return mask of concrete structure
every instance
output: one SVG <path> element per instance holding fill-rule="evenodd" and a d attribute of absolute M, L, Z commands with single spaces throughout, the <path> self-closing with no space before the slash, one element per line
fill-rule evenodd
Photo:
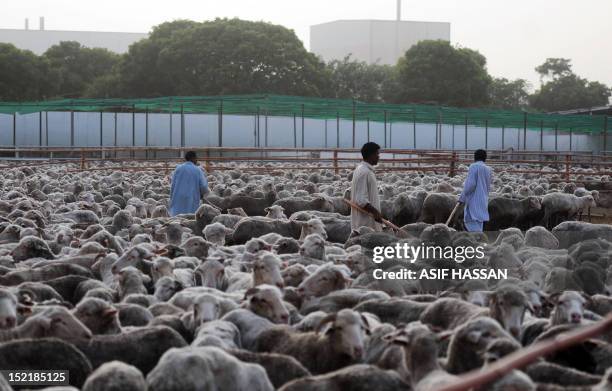
<path fill-rule="evenodd" d="M 29 50 L 39 55 L 44 53 L 49 47 L 58 44 L 62 41 L 76 41 L 84 46 L 92 48 L 96 47 L 100 48 L 104 48 L 117 53 L 125 53 L 131 44 L 149 36 L 145 33 L 108 32 L 88 31 L 75 31 L 45 30 L 44 25 L 44 18 L 40 17 L 40 28 L 36 30 L 29 29 L 29 20 L 25 19 L 25 29 L 0 29 L 0 43 L 9 43 L 14 45 L 20 49 Z"/>
<path fill-rule="evenodd" d="M 443 40 L 450 41 L 450 23 L 442 22 L 428 22 L 393 20 L 340 20 L 311 26 L 310 31 L 310 51 L 322 57 L 325 61 L 340 60 L 350 54 L 352 59 L 373 63 L 386 64 L 395 64 L 400 57 L 412 46 L 422 40 Z"/>

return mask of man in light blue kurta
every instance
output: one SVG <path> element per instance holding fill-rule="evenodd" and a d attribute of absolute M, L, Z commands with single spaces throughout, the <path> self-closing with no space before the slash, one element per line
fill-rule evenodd
<path fill-rule="evenodd" d="M 485 164 L 486 158 L 486 151 L 480 149 L 475 152 L 474 157 L 475 162 L 470 165 L 464 187 L 458 202 L 464 204 L 464 224 L 467 230 L 471 232 L 483 232 L 483 222 L 489 221 L 488 204 L 488 195 L 490 191 L 492 176 L 491 169 Z"/>
<path fill-rule="evenodd" d="M 201 196 L 208 193 L 208 182 L 205 174 L 202 168 L 197 165 L 197 158 L 195 152 L 190 151 L 185 154 L 186 162 L 178 166 L 175 170 L 171 181 L 170 204 L 170 215 L 175 216 L 179 214 L 186 214 L 195 213 L 199 207 Z"/>

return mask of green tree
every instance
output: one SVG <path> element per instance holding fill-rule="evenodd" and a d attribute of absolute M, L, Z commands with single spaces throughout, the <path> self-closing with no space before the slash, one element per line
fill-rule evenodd
<path fill-rule="evenodd" d="M 59 78 L 59 87 L 57 93 L 63 97 L 79 97 L 83 96 L 89 84 L 95 79 L 111 72 L 112 69 L 118 62 L 121 56 L 106 49 L 98 48 L 91 48 L 83 47 L 80 43 L 72 41 L 62 41 L 58 45 L 54 45 L 47 50 L 43 56 L 49 63 L 52 68 L 56 71 Z"/>
<path fill-rule="evenodd" d="M 398 62 L 399 83 L 400 93 L 397 101 L 402 102 L 429 103 L 444 104 L 463 107 L 485 105 L 490 101 L 488 91 L 491 80 L 486 68 L 486 58 L 478 52 L 467 48 L 453 47 L 448 41 L 437 41 L 422 41 L 410 48 Z"/>
<path fill-rule="evenodd" d="M 280 26 L 262 22 L 253 22 L 236 19 L 217 19 L 213 21 L 200 23 L 187 21 L 178 21 L 158 26 L 150 37 L 131 46 L 128 54 L 123 60 L 119 71 L 125 95 L 132 96 L 239 94 L 249 93 L 271 93 L 316 96 L 324 95 L 329 89 L 329 76 L 324 64 L 314 54 L 307 52 L 293 31 Z"/>
<path fill-rule="evenodd" d="M 535 70 L 540 76 L 541 81 L 546 77 L 550 78 L 555 79 L 573 74 L 572 67 L 570 59 L 558 58 L 548 58 L 543 64 L 536 67 Z"/>
<path fill-rule="evenodd" d="M 0 43 L 0 101 L 20 101 L 44 99 L 54 95 L 57 86 L 54 83 L 56 76 L 50 68 L 49 64 L 46 60 L 41 58 L 30 51 L 17 49 L 14 45 L 10 44 Z"/>
<path fill-rule="evenodd" d="M 599 82 L 589 81 L 574 74 L 571 68 L 571 61 L 567 59 L 554 59 L 548 58 L 545 63 L 535 68 L 542 78 L 548 78 L 552 79 L 541 85 L 540 89 L 530 96 L 529 100 L 532 107 L 538 110 L 550 112 L 580 108 L 585 108 L 604 105 L 608 104 L 612 91 L 606 85 Z"/>
<path fill-rule="evenodd" d="M 387 98 L 389 86 L 388 81 L 393 78 L 394 68 L 387 65 L 371 64 L 361 61 L 351 60 L 350 55 L 341 60 L 335 60 L 328 63 L 328 67 L 331 79 L 332 93 L 331 97 L 345 99 L 354 99 L 367 102 L 383 102 Z"/>
<path fill-rule="evenodd" d="M 489 88 L 490 103 L 492 107 L 507 109 L 521 109 L 527 107 L 529 102 L 529 91 L 528 93 L 529 84 L 525 79 L 517 79 L 511 81 L 505 78 L 494 78 Z"/>

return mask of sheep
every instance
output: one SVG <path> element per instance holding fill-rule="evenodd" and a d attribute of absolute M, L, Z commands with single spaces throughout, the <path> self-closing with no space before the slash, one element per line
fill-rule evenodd
<path fill-rule="evenodd" d="M 582 322 L 584 313 L 584 306 L 587 300 L 578 292 L 574 291 L 564 291 L 563 293 L 551 296 L 550 299 L 554 304 L 555 306 L 551 314 L 550 323 L 553 326 L 570 323 L 579 324 Z"/>
<path fill-rule="evenodd" d="M 19 339 L 0 344 L 0 367 L 3 370 L 65 370 L 69 371 L 68 381 L 70 385 L 80 388 L 83 384 L 88 376 L 92 371 L 92 366 L 90 362 L 84 354 L 72 344 L 56 338 L 42 338 L 38 339 Z"/>
<path fill-rule="evenodd" d="M 239 329 L 241 345 L 244 349 L 253 350 L 259 335 L 266 330 L 273 327 L 275 325 L 271 321 L 255 314 L 249 310 L 241 308 L 229 312 L 221 318 L 221 321 L 225 321 L 233 323 Z"/>
<path fill-rule="evenodd" d="M 312 297 L 322 297 L 335 290 L 340 290 L 347 287 L 350 279 L 340 267 L 331 263 L 328 263 L 319 267 L 316 271 L 305 278 L 298 286 L 298 294 L 305 298 Z"/>
<path fill-rule="evenodd" d="M 580 213 L 590 207 L 596 207 L 596 203 L 591 195 L 587 195 L 582 197 L 578 197 L 572 194 L 556 193 L 551 193 L 545 195 L 542 199 L 542 206 L 545 212 L 542 222 L 552 229 L 552 222 L 559 218 L 567 220 L 575 218 Z"/>
<path fill-rule="evenodd" d="M 412 384 L 412 388 L 417 391 L 432 391 L 444 385 L 450 384 L 457 381 L 457 377 L 449 374 L 441 368 L 438 362 L 438 339 L 430 329 L 422 325 L 415 324 L 409 326 L 394 333 L 389 334 L 384 338 L 388 341 L 402 346 L 404 351 L 404 364 L 407 370 L 410 374 L 410 380 Z"/>
<path fill-rule="evenodd" d="M 483 317 L 477 317 L 470 320 L 456 328 L 449 342 L 446 368 L 450 374 L 460 374 L 479 367 L 484 363 L 484 352 L 491 341 L 497 338 L 514 339 L 494 319 Z"/>
<path fill-rule="evenodd" d="M 285 254 L 289 254 L 298 253 L 300 249 L 300 245 L 298 241 L 292 238 L 280 238 L 274 245 L 274 250 L 278 255 Z"/>
<path fill-rule="evenodd" d="M 280 205 L 273 205 L 264 209 L 267 213 L 265 217 L 267 218 L 278 219 L 287 219 L 287 217 L 284 212 L 284 208 Z"/>
<path fill-rule="evenodd" d="M 506 228 L 515 227 L 521 230 L 526 230 L 539 223 L 543 215 L 542 209 L 542 205 L 539 198 L 533 196 L 529 196 L 520 200 L 502 197 L 493 198 L 489 201 L 488 210 L 490 218 L 488 222 L 485 222 L 484 231 L 496 231 Z"/>
<path fill-rule="evenodd" d="M 243 305 L 254 313 L 263 317 L 275 323 L 288 323 L 289 319 L 289 314 L 283 303 L 281 291 L 277 287 L 265 284 L 246 290 L 245 297 L 245 302 Z"/>
<path fill-rule="evenodd" d="M 166 243 L 176 245 L 178 245 L 183 242 L 184 235 L 192 233 L 191 229 L 184 227 L 178 222 L 168 222 L 159 229 L 158 233 L 165 235 L 166 239 Z"/>
<path fill-rule="evenodd" d="M 318 234 L 323 239 L 327 239 L 328 236 L 326 230 L 325 226 L 321 220 L 317 218 L 312 218 L 302 225 L 299 240 L 305 240 L 308 235 L 314 234 Z"/>
<path fill-rule="evenodd" d="M 73 315 L 83 323 L 94 335 L 103 334 L 117 334 L 121 332 L 121 328 L 120 328 L 117 309 L 107 302 L 98 298 L 88 297 L 90 298 L 85 298 L 77 304 L 73 311 Z"/>
<path fill-rule="evenodd" d="M 180 349 L 174 348 L 169 350 L 160 358 L 159 362 L 147 376 L 148 389 L 152 391 L 167 390 L 176 390 L 193 391 L 219 387 L 239 391 L 270 391 L 274 389 L 263 368 L 256 364 L 245 363 L 216 347 L 192 347 L 188 349 Z"/>
<path fill-rule="evenodd" d="M 177 280 L 171 277 L 165 276 L 159 279 L 155 284 L 154 294 L 153 295 L 156 300 L 161 301 L 167 301 L 171 299 L 175 294 L 183 289 L 183 285 Z"/>
<path fill-rule="evenodd" d="M 356 364 L 323 375 L 302 377 L 287 383 L 278 391 L 315 391 L 338 390 L 366 391 L 375 390 L 398 390 L 409 389 L 409 384 L 402 379 L 395 371 L 389 370 L 384 370 L 372 365 L 360 364 Z"/>
<path fill-rule="evenodd" d="M 525 245 L 530 246 L 539 247 L 549 249 L 555 249 L 559 247 L 559 242 L 557 238 L 550 232 L 541 226 L 536 226 L 531 228 L 526 232 L 525 237 Z"/>
<path fill-rule="evenodd" d="M 46 306 L 36 310 L 34 314 L 18 327 L 7 330 L 0 330 L 0 341 L 5 342 L 13 339 L 24 338 L 32 338 L 55 337 L 70 342 L 89 341 L 92 337 L 91 331 L 65 308 L 60 306 Z"/>
<path fill-rule="evenodd" d="M 35 236 L 26 236 L 20 239 L 18 245 L 10 252 L 15 261 L 23 261 L 32 258 L 36 258 L 55 259 L 56 255 L 53 254 L 47 243 L 43 240 Z"/>
<path fill-rule="evenodd" d="M 325 241 L 321 235 L 314 233 L 316 234 L 310 234 L 304 238 L 303 243 L 299 250 L 299 254 L 303 256 L 315 259 L 325 260 Z"/>
<path fill-rule="evenodd" d="M 147 276 L 142 274 L 141 271 L 131 266 L 129 266 L 120 270 L 117 275 L 118 285 L 118 295 L 121 300 L 124 300 L 128 295 L 136 293 L 147 294 L 147 290 L 144 285 L 150 283 L 150 278 Z"/>
<path fill-rule="evenodd" d="M 308 369 L 312 374 L 319 374 L 338 369 L 363 359 L 366 333 L 369 333 L 367 322 L 360 314 L 345 308 L 337 313 L 331 314 L 322 320 L 318 327 L 319 331 L 330 323 L 324 333 L 311 332 L 307 333 L 295 333 L 285 326 L 278 326 L 264 331 L 257 337 L 255 351 L 286 354 L 294 357 Z"/>
<path fill-rule="evenodd" d="M 208 225 L 203 229 L 203 233 L 206 240 L 214 244 L 219 245 L 225 245 L 226 235 L 231 235 L 233 232 L 233 230 L 226 227 L 220 223 L 216 222 Z"/>
<path fill-rule="evenodd" d="M 83 385 L 82 391 L 146 391 L 147 385 L 143 375 L 137 368 L 119 361 L 112 361 L 103 364 L 90 374 Z"/>
<path fill-rule="evenodd" d="M 237 326 L 232 322 L 220 320 L 213 320 L 202 324 L 197 330 L 196 334 L 191 346 L 215 346 L 225 350 L 234 349 L 240 349 L 242 345 L 240 332 Z"/>
<path fill-rule="evenodd" d="M 112 335 L 96 335 L 87 343 L 76 343 L 76 347 L 86 355 L 94 369 L 107 362 L 117 360 L 133 366 L 145 374 L 151 371 L 157 363 L 164 352 L 171 348 L 188 346 L 185 340 L 174 330 L 165 326 L 152 326 L 144 328 L 135 329 Z"/>
<path fill-rule="evenodd" d="M 17 298 L 12 292 L 6 289 L 0 288 L 0 330 L 13 328 L 17 323 L 17 304 L 18 306 Z"/>
<path fill-rule="evenodd" d="M 257 353 L 236 349 L 225 350 L 243 362 L 258 364 L 264 368 L 270 380 L 274 387 L 279 388 L 290 381 L 310 375 L 310 372 L 294 358 L 289 356 L 272 353 Z"/>
<path fill-rule="evenodd" d="M 225 291 L 227 289 L 229 281 L 225 273 L 225 268 L 222 263 L 214 259 L 208 259 L 198 266 L 195 272 L 195 278 L 198 285 L 217 289 Z"/>

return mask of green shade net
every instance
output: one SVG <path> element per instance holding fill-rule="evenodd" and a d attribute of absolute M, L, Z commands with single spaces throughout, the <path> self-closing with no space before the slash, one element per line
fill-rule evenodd
<path fill-rule="evenodd" d="M 465 109 L 441 106 L 400 104 L 389 104 L 367 103 L 350 100 L 271 95 L 240 95 L 238 96 L 215 96 L 169 97 L 146 99 L 71 99 L 35 102 L 0 102 L 0 114 L 27 114 L 48 111 L 113 112 L 197 113 L 206 114 L 278 116 L 317 119 L 368 121 L 390 123 L 422 123 L 499 128 L 513 128 L 537 130 L 552 130 L 586 132 L 605 132 L 612 122 L 612 118 L 601 115 L 576 115 L 540 114 L 488 109 Z"/>

